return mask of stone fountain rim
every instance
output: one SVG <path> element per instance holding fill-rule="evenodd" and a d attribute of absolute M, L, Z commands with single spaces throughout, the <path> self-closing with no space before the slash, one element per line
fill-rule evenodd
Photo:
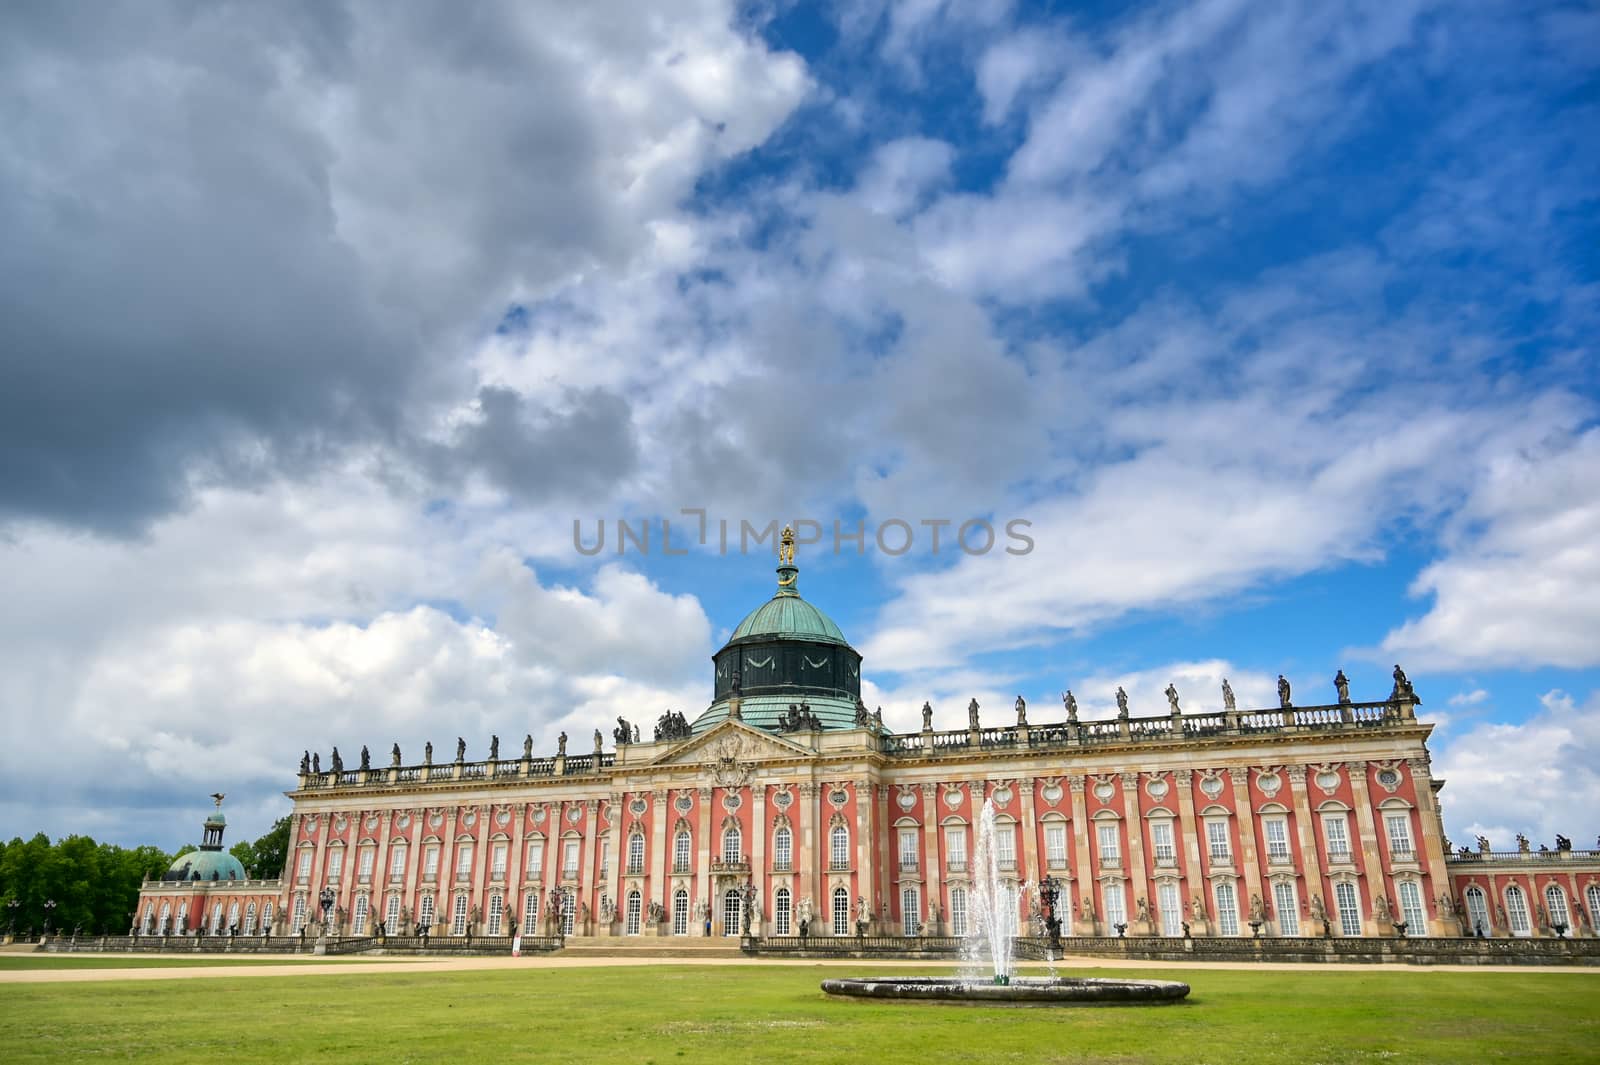
<path fill-rule="evenodd" d="M 826 979 L 821 986 L 825 993 L 843 997 L 951 1004 L 1069 1006 L 1161 1005 L 1179 1002 L 1190 993 L 1190 985 L 1179 981 L 1078 977 L 1013 977 L 1009 984 L 1000 985 L 957 977 L 882 976 Z"/>

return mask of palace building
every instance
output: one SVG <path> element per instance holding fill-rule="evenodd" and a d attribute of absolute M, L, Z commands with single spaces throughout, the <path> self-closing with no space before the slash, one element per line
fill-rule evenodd
<path fill-rule="evenodd" d="M 666 713 L 645 733 L 620 718 L 608 744 L 597 728 L 591 750 L 534 754 L 531 737 L 507 757 L 494 739 L 487 760 L 468 760 L 461 740 L 452 759 L 406 763 L 397 745 L 384 766 L 303 760 L 295 789 L 289 857 L 280 880 L 250 880 L 221 849 L 221 810 L 206 819 L 204 845 L 142 891 L 134 934 L 264 932 L 370 936 L 376 931 L 467 937 L 533 933 L 614 936 L 964 935 L 968 923 L 975 827 L 986 799 L 995 807 L 995 853 L 1019 933 L 1038 910 L 1036 883 L 1049 876 L 1059 885 L 1064 932 L 1081 936 L 1591 936 L 1600 901 L 1600 852 L 1448 849 L 1417 696 L 1398 666 L 1393 687 L 1380 701 L 1352 702 L 1341 672 L 1336 703 L 1296 707 L 1285 690 L 1278 707 L 1237 708 L 1225 683 L 1221 707 L 1184 708 L 1170 686 L 1166 714 L 1133 717 L 1121 692 L 1116 719 L 1080 720 L 1071 695 L 1047 718 L 1021 701 L 985 721 L 974 701 L 959 729 L 937 729 L 925 704 L 920 732 L 892 733 L 860 701 L 861 658 L 831 618 L 800 596 L 792 536 L 784 531 L 775 595 L 743 619 L 714 658 L 712 703 L 696 718 Z"/>

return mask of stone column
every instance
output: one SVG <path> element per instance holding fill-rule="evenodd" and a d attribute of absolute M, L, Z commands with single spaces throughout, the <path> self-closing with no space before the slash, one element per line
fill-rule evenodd
<path fill-rule="evenodd" d="M 1013 791 L 1020 793 L 1022 838 L 1019 868 L 1024 886 L 1037 882 L 1043 875 L 1044 864 L 1040 857 L 1035 804 L 1036 779 L 1031 775 L 1025 779 L 1012 782 Z"/>
<path fill-rule="evenodd" d="M 378 922 L 383 919 L 383 904 L 386 897 L 389 880 L 389 854 L 393 809 L 385 809 L 379 815 L 379 823 L 377 845 L 375 855 L 375 865 L 370 885 L 371 907 L 374 912 L 369 914 L 369 926 L 375 930 Z"/>
<path fill-rule="evenodd" d="M 616 907 L 619 919 L 623 919 L 625 915 L 625 901 L 621 887 L 623 872 L 621 855 L 626 815 L 623 794 L 611 793 L 608 798 L 612 814 L 607 837 L 607 858 L 604 864 L 609 875 L 600 882 L 600 890 L 609 895 Z M 641 908 L 645 905 L 646 896 L 641 891 Z M 609 934 L 611 930 L 608 926 L 602 934 Z M 645 919 L 641 913 L 641 925 Z M 598 916 L 598 899 L 596 912 Z"/>
<path fill-rule="evenodd" d="M 1174 770 L 1174 784 L 1178 792 L 1179 821 L 1178 830 L 1181 835 L 1185 862 L 1180 890 L 1188 902 L 1198 897 L 1207 908 L 1197 910 L 1190 915 L 1191 934 L 1209 935 L 1209 893 L 1202 863 L 1200 846 L 1203 830 L 1195 809 L 1193 771 L 1189 769 Z"/>
<path fill-rule="evenodd" d="M 489 853 L 492 848 L 491 837 L 493 833 L 492 806 L 480 805 L 477 809 L 475 829 L 475 847 L 472 879 L 469 889 L 469 923 L 472 909 L 477 908 L 480 919 L 470 928 L 474 936 L 486 934 L 487 926 L 489 887 Z"/>
<path fill-rule="evenodd" d="M 406 878 L 401 894 L 401 906 L 409 911 L 412 921 L 415 921 L 420 894 L 419 875 L 421 859 L 424 846 L 423 840 L 427 833 L 425 808 L 414 808 L 410 810 L 413 830 L 408 839 Z M 404 933 L 411 934 L 413 928 L 407 927 Z"/>
<path fill-rule="evenodd" d="M 1264 906 L 1271 903 L 1264 893 L 1258 848 L 1254 811 L 1249 790 L 1249 769 L 1245 767 L 1231 767 L 1228 772 L 1233 786 L 1240 851 L 1239 859 L 1244 879 L 1245 897 L 1239 900 L 1242 929 L 1248 927 L 1253 899 L 1261 896 Z"/>
<path fill-rule="evenodd" d="M 522 924 L 524 916 L 524 897 L 523 882 L 525 878 L 526 858 L 526 844 L 525 833 L 527 809 L 527 803 L 517 803 L 509 806 L 513 817 L 513 829 L 509 845 L 511 849 L 508 859 L 505 885 L 506 889 L 508 917 L 514 917 L 520 934 L 536 935 L 537 929 L 523 929 Z"/>
<path fill-rule="evenodd" d="M 820 787 L 815 781 L 805 781 L 798 784 L 799 804 L 798 863 L 796 867 L 799 872 L 797 897 L 794 901 L 797 908 L 803 898 L 810 898 L 815 911 L 814 917 L 821 913 L 823 905 L 820 895 L 821 875 L 820 864 L 823 859 L 817 844 L 817 824 Z"/>
<path fill-rule="evenodd" d="M 872 807 L 875 796 L 873 785 L 867 780 L 854 781 L 852 789 L 855 793 L 857 869 L 856 882 L 858 895 L 865 900 L 868 914 L 875 918 L 878 914 L 873 879 L 873 847 L 874 841 Z M 882 929 L 868 929 L 882 934 Z"/>
<path fill-rule="evenodd" d="M 923 818 L 923 855 L 928 913 L 933 913 L 933 908 L 936 904 L 941 917 L 938 922 L 929 922 L 928 935 L 943 935 L 945 904 L 942 892 L 942 865 L 937 785 L 925 782 L 920 787 Z"/>
<path fill-rule="evenodd" d="M 441 927 L 449 932 L 453 918 L 454 883 L 456 859 L 455 850 L 457 825 L 460 812 L 459 808 L 446 808 L 444 812 L 444 832 L 442 840 L 439 871 L 435 889 L 435 910 L 434 923 L 430 930 L 430 939 Z"/>
<path fill-rule="evenodd" d="M 767 789 L 763 780 L 750 784 L 752 845 L 750 851 L 751 877 L 756 899 L 760 901 L 759 911 L 763 922 L 770 919 L 772 912 L 772 900 L 768 892 L 769 881 L 767 875 L 767 842 L 770 831 L 766 816 L 766 805 Z M 763 934 L 762 924 L 758 923 L 747 931 L 751 934 L 759 936 Z"/>
<path fill-rule="evenodd" d="M 576 898 L 577 912 L 581 916 L 583 905 L 588 904 L 591 924 L 587 927 L 578 927 L 578 935 L 593 935 L 599 920 L 598 892 L 594 889 L 597 881 L 599 817 L 599 800 L 584 800 L 585 830 L 581 838 L 579 876 Z"/>
<path fill-rule="evenodd" d="M 671 880 L 668 874 L 670 855 L 669 828 L 677 816 L 672 804 L 672 796 L 669 789 L 662 788 L 650 793 L 650 879 L 643 901 L 646 910 L 653 899 L 663 906 L 670 922 L 671 910 Z M 649 921 L 647 913 L 644 920 Z"/>
<path fill-rule="evenodd" d="M 1418 818 L 1419 843 L 1429 883 L 1424 893 L 1425 912 L 1429 914 L 1428 933 L 1435 936 L 1456 936 L 1461 934 L 1461 927 L 1454 927 L 1439 913 L 1436 896 L 1441 892 L 1453 895 L 1443 849 L 1443 829 L 1437 799 L 1432 789 L 1431 770 L 1424 757 L 1408 759 L 1413 780 Z"/>
<path fill-rule="evenodd" d="M 1134 935 L 1150 935 L 1153 931 L 1148 921 L 1138 921 L 1138 901 L 1145 898 L 1148 909 L 1149 881 L 1144 853 L 1143 821 L 1140 810 L 1139 789 L 1139 772 L 1123 772 L 1120 776 L 1126 834 L 1128 842 L 1128 872 L 1132 896 L 1128 901 L 1129 932 Z"/>
<path fill-rule="evenodd" d="M 1380 857 L 1374 816 L 1367 780 L 1367 762 L 1353 761 L 1345 764 L 1350 782 L 1358 832 L 1361 870 L 1365 877 L 1368 894 L 1368 912 L 1379 936 L 1394 936 L 1393 926 L 1380 926 L 1376 916 L 1376 900 L 1379 895 L 1389 896 L 1389 881 Z M 1397 905 L 1391 897 L 1390 902 Z"/>
<path fill-rule="evenodd" d="M 898 878 L 897 859 L 897 834 L 893 828 L 889 805 L 891 788 L 886 784 L 869 784 L 865 786 L 875 797 L 876 820 L 873 840 L 872 865 L 877 874 L 878 896 L 880 900 L 887 899 L 894 905 L 896 892 L 891 888 L 891 877 Z M 879 929 L 879 934 L 888 934 L 888 928 Z"/>
<path fill-rule="evenodd" d="M 720 922 L 710 870 L 712 839 L 711 808 L 714 790 L 709 787 L 697 788 L 697 875 L 695 887 L 691 894 L 691 934 L 702 937 L 706 934 L 703 922 L 695 920 L 694 913 L 697 902 L 703 899 L 710 908 L 714 935 Z"/>
<path fill-rule="evenodd" d="M 1096 894 L 1096 882 L 1093 876 L 1090 862 L 1094 843 L 1094 834 L 1086 813 L 1085 778 L 1079 774 L 1066 778 L 1071 796 L 1072 821 L 1075 843 L 1073 857 L 1076 895 L 1072 909 L 1079 915 L 1073 926 L 1076 935 L 1097 935 L 1098 931 L 1095 921 L 1082 910 L 1081 899 L 1086 894 L 1093 900 Z"/>
<path fill-rule="evenodd" d="M 1307 786 L 1307 767 L 1303 765 L 1291 765 L 1284 770 L 1290 782 L 1295 821 L 1299 840 L 1303 876 L 1300 903 L 1307 917 L 1300 922 L 1303 937 L 1321 936 L 1321 928 L 1312 928 L 1313 920 L 1309 915 L 1312 895 L 1322 897 L 1325 909 L 1329 901 L 1321 869 L 1321 856 L 1317 841 L 1316 818 L 1310 807 Z"/>

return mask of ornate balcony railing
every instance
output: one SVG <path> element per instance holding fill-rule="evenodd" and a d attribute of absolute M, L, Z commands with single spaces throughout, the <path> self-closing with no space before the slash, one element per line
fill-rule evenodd
<path fill-rule="evenodd" d="M 751 871 L 751 863 L 747 857 L 730 858 L 724 857 L 713 857 L 710 864 L 711 874 L 748 875 Z"/>

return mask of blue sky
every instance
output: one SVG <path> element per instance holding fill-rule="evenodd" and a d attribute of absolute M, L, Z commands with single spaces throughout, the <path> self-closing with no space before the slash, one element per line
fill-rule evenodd
<path fill-rule="evenodd" d="M 1327 698 L 1342 667 L 1357 698 L 1381 699 L 1400 660 L 1423 695 L 1452 835 L 1585 835 L 1567 811 L 1600 807 L 1600 442 L 1594 338 L 1600 319 L 1599 17 L 1581 3 L 1063 4 L 922 0 L 743 5 L 703 0 L 640 19 L 630 5 L 451 5 L 113 6 L 93 21 L 43 7 L 0 14 L 0 114 L 15 133 L 0 153 L 0 316 L 10 323 L 1 421 L 0 575 L 16 609 L 0 614 L 0 708 L 9 735 L 0 829 L 178 844 L 219 789 L 250 836 L 279 814 L 300 751 L 535 737 L 705 705 L 710 652 L 772 590 L 771 554 L 578 553 L 573 523 L 716 520 L 908 523 L 920 533 L 903 556 L 801 547 L 801 586 L 864 652 L 870 700 L 907 728 L 925 698 L 950 722 L 973 696 L 998 713 L 1019 693 L 1048 716 L 1069 686 L 1089 713 L 1107 712 L 1119 683 L 1152 714 L 1169 680 L 1192 709 L 1214 706 L 1225 675 L 1246 702 L 1267 702 L 1282 671 L 1303 704 Z M 1031 554 L 930 552 L 923 521 L 1030 521 Z"/>

